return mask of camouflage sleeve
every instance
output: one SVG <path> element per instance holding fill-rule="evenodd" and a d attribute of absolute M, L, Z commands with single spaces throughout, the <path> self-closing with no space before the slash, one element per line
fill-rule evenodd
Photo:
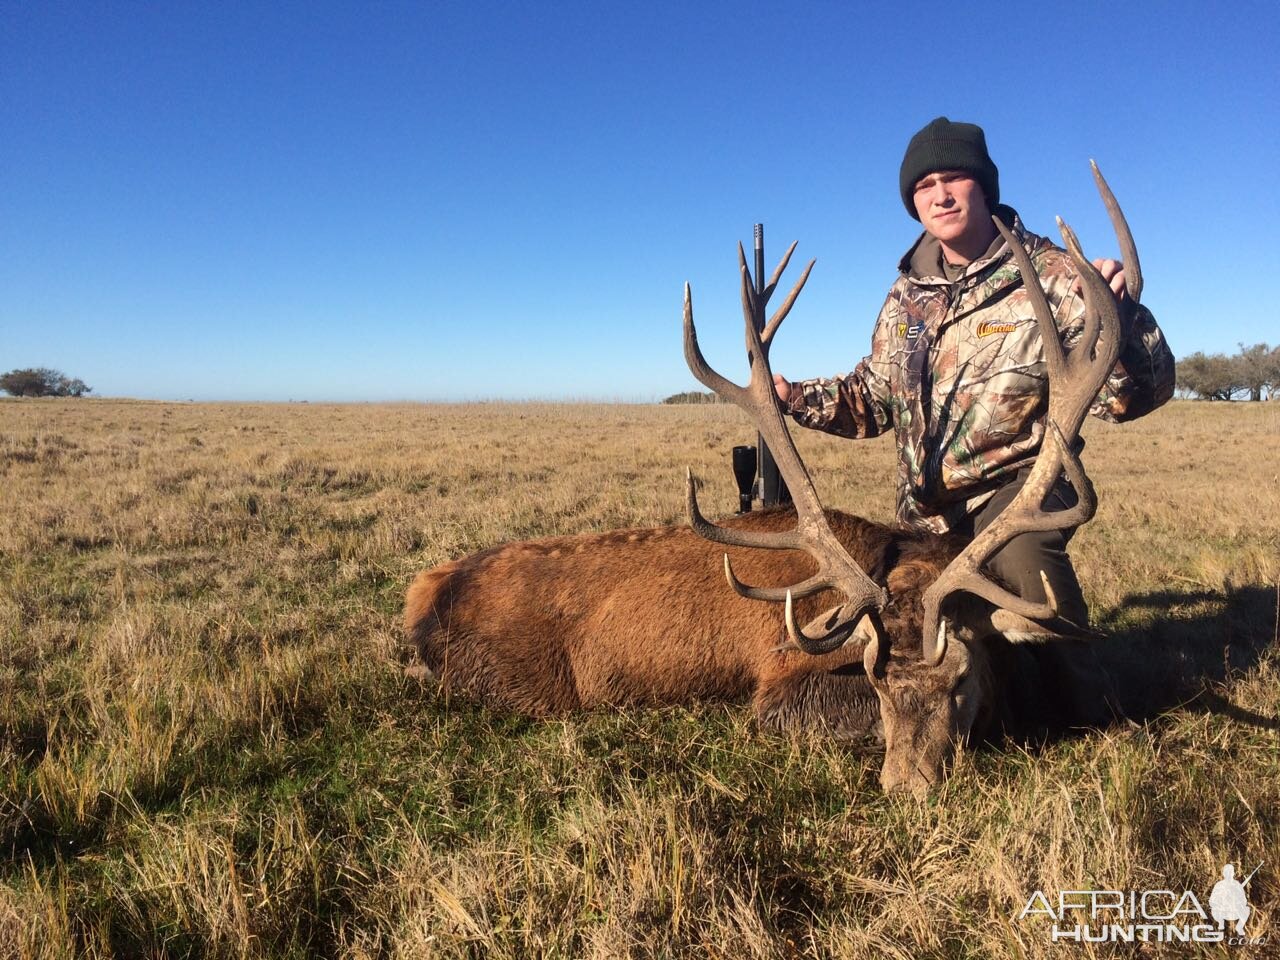
<path fill-rule="evenodd" d="M 1090 411 L 1094 416 L 1114 422 L 1123 422 L 1143 417 L 1172 398 L 1175 385 L 1175 360 L 1162 333 L 1149 309 L 1139 303 L 1136 309 L 1116 366 Z"/>
<path fill-rule="evenodd" d="M 861 361 L 852 372 L 831 378 L 818 378 L 794 382 L 786 410 L 803 426 L 840 436 L 857 439 L 877 436 L 890 428 L 891 420 L 889 403 L 890 387 L 887 354 L 886 311 L 882 310 L 872 337 L 872 353 Z"/>
<path fill-rule="evenodd" d="M 1154 317 L 1146 307 L 1138 304 L 1127 324 L 1127 330 L 1117 363 L 1090 409 L 1092 415 L 1111 422 L 1125 422 L 1144 416 L 1172 398 L 1175 384 L 1175 365 L 1173 356 Z M 1042 275 L 1050 301 L 1057 304 L 1057 318 L 1065 346 L 1071 349 L 1083 333 L 1084 315 L 1083 299 L 1072 290 L 1076 277 L 1073 268 L 1052 277 Z"/>

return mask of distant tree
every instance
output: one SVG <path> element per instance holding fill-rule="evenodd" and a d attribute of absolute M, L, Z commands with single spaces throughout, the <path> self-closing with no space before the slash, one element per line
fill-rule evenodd
<path fill-rule="evenodd" d="M 719 396 L 711 392 L 687 391 L 666 397 L 661 402 L 665 404 L 693 404 L 716 403 L 724 402 Z"/>
<path fill-rule="evenodd" d="M 1223 354 L 1206 355 L 1198 351 L 1177 362 L 1176 374 L 1178 388 L 1210 400 L 1233 400 L 1242 390 L 1241 369 L 1235 358 L 1230 358 Z"/>
<path fill-rule="evenodd" d="M 1272 350 L 1265 342 L 1247 347 L 1240 342 L 1240 352 L 1234 359 L 1238 367 L 1238 376 L 1243 388 L 1249 391 L 1249 400 L 1261 401 L 1263 392 L 1275 381 L 1275 371 L 1271 370 Z"/>
<path fill-rule="evenodd" d="M 73 397 L 81 397 L 92 391 L 92 388 L 85 383 L 82 379 L 76 378 L 63 378 L 58 385 L 57 395 Z"/>
<path fill-rule="evenodd" d="M 0 376 L 0 389 L 14 396 L 31 397 L 48 395 L 56 382 L 49 375 L 56 372 L 41 368 L 28 368 L 11 371 Z"/>
<path fill-rule="evenodd" d="M 0 376 L 0 389 L 14 396 L 27 397 L 59 396 L 80 397 L 92 390 L 84 381 L 78 378 L 68 378 L 59 371 L 48 368 L 26 368 L 11 371 Z"/>
<path fill-rule="evenodd" d="M 1255 346 L 1242 348 L 1241 354 L 1249 358 L 1251 377 L 1256 376 L 1267 393 L 1267 399 L 1280 398 L 1280 344 L 1267 350 L 1267 344 L 1261 343 Z M 1256 399 L 1262 399 L 1261 389 Z"/>

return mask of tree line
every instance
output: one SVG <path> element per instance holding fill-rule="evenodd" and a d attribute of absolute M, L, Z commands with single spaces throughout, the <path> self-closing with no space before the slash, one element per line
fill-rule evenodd
<path fill-rule="evenodd" d="M 667 404 L 696 404 L 723 403 L 723 399 L 713 392 L 687 391 L 669 396 L 663 399 L 660 403 Z"/>
<path fill-rule="evenodd" d="M 1177 387 L 1180 392 L 1209 400 L 1246 400 L 1259 401 L 1280 396 L 1280 345 L 1273 348 L 1264 343 L 1247 346 L 1241 343 L 1239 352 L 1231 356 L 1220 353 L 1206 355 L 1198 351 L 1178 361 L 1176 371 Z"/>
<path fill-rule="evenodd" d="M 27 368 L 10 371 L 0 376 L 0 390 L 17 397 L 82 397 L 93 389 L 79 378 L 69 378 L 59 371 L 48 368 Z"/>

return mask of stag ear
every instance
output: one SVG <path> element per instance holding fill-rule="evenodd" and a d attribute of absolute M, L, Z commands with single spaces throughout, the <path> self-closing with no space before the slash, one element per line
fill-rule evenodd
<path fill-rule="evenodd" d="M 996 614 L 1003 612 L 987 601 L 975 595 L 966 593 L 959 593 L 947 598 L 946 627 L 948 637 L 968 643 L 993 634 L 1000 634 L 1005 631 L 994 622 Z"/>

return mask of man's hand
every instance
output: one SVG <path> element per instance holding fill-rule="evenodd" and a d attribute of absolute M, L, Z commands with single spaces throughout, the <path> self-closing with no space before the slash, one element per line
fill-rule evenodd
<path fill-rule="evenodd" d="M 1119 261 L 1111 259 L 1094 259 L 1091 264 L 1099 271 L 1104 281 L 1107 281 L 1118 303 L 1122 305 L 1128 305 L 1129 299 L 1125 283 L 1123 264 Z M 1079 296 L 1082 292 L 1082 283 L 1078 277 L 1073 286 L 1073 292 Z"/>
<path fill-rule="evenodd" d="M 775 391 L 779 399 L 783 404 L 787 404 L 791 395 L 792 387 L 791 383 L 779 374 L 774 374 L 773 379 Z"/>
<path fill-rule="evenodd" d="M 1120 261 L 1109 259 L 1097 259 L 1093 261 L 1093 265 L 1099 272 L 1104 280 L 1108 282 L 1118 303 L 1126 305 L 1129 299 L 1125 284 L 1123 265 Z"/>

